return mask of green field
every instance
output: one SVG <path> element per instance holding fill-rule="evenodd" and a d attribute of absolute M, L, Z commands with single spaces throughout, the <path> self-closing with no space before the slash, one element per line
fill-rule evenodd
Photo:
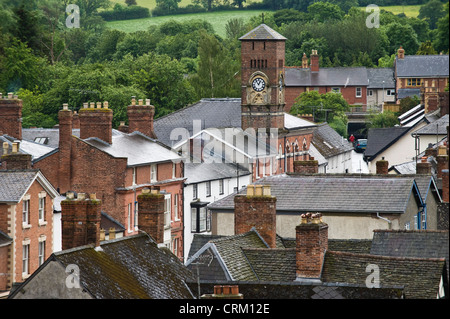
<path fill-rule="evenodd" d="M 397 6 L 380 6 L 379 8 L 393 13 L 397 15 L 398 14 L 403 13 L 408 17 L 417 17 L 419 14 L 420 5 L 411 5 L 403 6 L 399 5 Z M 360 9 L 365 10 L 365 6 Z"/>
<path fill-rule="evenodd" d="M 226 36 L 226 32 L 225 27 L 228 21 L 233 18 L 241 18 L 245 21 L 249 20 L 252 16 L 260 15 L 263 11 L 255 10 L 247 10 L 243 11 L 224 11 L 207 13 L 187 14 L 167 16 L 155 17 L 147 18 L 143 19 L 115 21 L 107 22 L 107 27 L 126 32 L 132 32 L 136 31 L 147 30 L 152 26 L 157 26 L 171 20 L 175 20 L 181 22 L 190 21 L 196 19 L 206 20 L 213 26 L 215 31 L 219 36 L 224 37 Z"/>

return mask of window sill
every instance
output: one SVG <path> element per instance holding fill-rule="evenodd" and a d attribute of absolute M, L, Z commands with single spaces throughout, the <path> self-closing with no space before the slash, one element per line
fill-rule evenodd
<path fill-rule="evenodd" d="M 30 229 L 32 227 L 31 224 L 23 223 L 22 225 L 22 229 Z"/>
<path fill-rule="evenodd" d="M 22 279 L 25 280 L 29 278 L 31 274 L 26 273 L 22 273 Z"/>
<path fill-rule="evenodd" d="M 48 222 L 46 221 L 39 221 L 38 225 L 41 226 L 46 226 Z"/>

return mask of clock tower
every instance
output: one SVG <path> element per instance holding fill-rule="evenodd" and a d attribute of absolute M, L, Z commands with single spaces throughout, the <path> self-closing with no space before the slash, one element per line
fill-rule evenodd
<path fill-rule="evenodd" d="M 262 24 L 242 37 L 240 38 L 241 42 L 241 79 L 242 95 L 241 99 L 242 123 L 242 129 L 253 128 L 256 130 L 263 128 L 268 129 L 273 128 L 284 129 L 284 108 L 285 104 L 284 95 L 284 85 L 285 71 L 284 67 L 285 59 L 285 46 L 286 38 L 281 35 L 266 25 Z"/>

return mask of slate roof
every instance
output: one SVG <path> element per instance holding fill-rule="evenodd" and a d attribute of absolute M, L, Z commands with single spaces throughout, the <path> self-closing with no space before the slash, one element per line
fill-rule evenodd
<path fill-rule="evenodd" d="M 269 248 L 254 228 L 247 233 L 235 235 L 212 240 L 196 253 L 186 262 L 186 266 L 194 272 L 197 269 L 193 267 L 199 267 L 200 277 L 201 280 L 238 280 L 251 281 L 258 279 L 247 261 L 244 253 L 240 247 L 255 248 Z M 201 263 L 196 265 L 193 263 Z"/>
<path fill-rule="evenodd" d="M 5 233 L 0 230 L 0 247 L 6 246 L 12 243 L 13 241 L 14 240 Z"/>
<path fill-rule="evenodd" d="M 421 128 L 414 132 L 415 133 L 419 135 L 446 135 L 447 133 L 447 127 L 449 124 L 449 114 L 445 114 L 440 118 L 433 122 Z"/>
<path fill-rule="evenodd" d="M 398 99 L 402 99 L 407 97 L 411 97 L 415 96 L 420 97 L 421 95 L 421 90 L 419 89 L 401 88 L 397 90 L 397 97 Z"/>
<path fill-rule="evenodd" d="M 309 68 L 304 69 L 302 68 L 286 68 L 285 72 L 286 74 L 285 81 L 286 87 L 306 86 L 310 87 L 329 86 L 345 87 L 350 86 L 363 86 L 367 87 L 369 84 L 368 73 L 366 67 L 338 67 L 334 68 L 320 68 L 318 72 L 311 72 Z"/>
<path fill-rule="evenodd" d="M 194 104 L 154 120 L 154 130 L 159 140 L 170 148 L 191 136 L 205 129 L 212 128 L 220 129 L 227 128 L 241 128 L 241 98 L 218 98 L 208 99 L 204 98 Z M 314 127 L 316 124 L 289 114 L 285 113 L 285 128 L 292 129 L 303 127 Z M 171 140 L 171 134 L 173 134 L 173 140 Z M 194 125 L 196 126 L 194 131 Z"/>
<path fill-rule="evenodd" d="M 327 159 L 334 156 L 354 150 L 351 143 L 341 136 L 332 128 L 326 123 L 321 124 L 314 130 L 312 142 L 316 149 Z"/>
<path fill-rule="evenodd" d="M 368 89 L 393 89 L 397 86 L 395 85 L 394 72 L 394 68 L 368 68 L 367 70 L 368 74 L 368 78 L 369 82 Z"/>
<path fill-rule="evenodd" d="M 271 194 L 277 198 L 277 211 L 302 213 L 300 212 L 345 213 L 402 213 L 406 210 L 409 197 L 415 192 L 415 183 L 414 178 L 385 178 L 350 176 L 352 177 L 331 177 L 327 175 L 315 176 L 293 176 L 279 175 L 260 179 L 254 184 L 271 185 Z M 235 193 L 208 205 L 209 210 L 234 210 Z M 349 200 L 350 194 L 358 193 L 359 201 Z M 239 194 L 246 194 L 246 188 L 239 190 Z"/>
<path fill-rule="evenodd" d="M 249 248 L 243 247 L 242 250 L 245 256 L 252 268 L 258 280 L 265 281 L 281 281 L 279 282 L 294 281 L 296 278 L 296 262 L 295 255 L 296 253 L 295 248 L 278 248 L 274 249 L 260 248 Z"/>
<path fill-rule="evenodd" d="M 18 203 L 36 178 L 38 174 L 39 170 L 20 170 L 10 171 L 0 170 L 0 202 Z"/>
<path fill-rule="evenodd" d="M 88 291 L 90 295 L 96 299 L 193 299 L 190 291 L 184 283 L 187 278 L 194 279 L 192 273 L 186 269 L 175 255 L 165 248 L 161 249 L 146 235 L 129 236 L 101 243 L 101 251 L 94 249 L 93 245 L 84 246 L 55 253 L 46 261 L 57 260 L 64 268 L 71 264 L 76 264 L 80 270 L 80 285 Z M 26 286 L 28 280 L 32 280 L 39 271 L 39 269 L 22 285 Z M 44 289 L 41 297 L 45 297 Z M 46 267 L 44 263 L 41 267 Z M 49 289 L 53 287 L 48 285 Z"/>
<path fill-rule="evenodd" d="M 109 144 L 97 138 L 90 138 L 83 140 L 93 146 L 116 158 L 127 158 L 127 166 L 136 166 L 154 163 L 172 161 L 180 161 L 182 157 L 157 141 L 150 138 L 139 132 L 133 132 L 133 133 L 114 136 L 112 138 L 112 144 Z"/>
<path fill-rule="evenodd" d="M 397 77 L 449 77 L 449 55 L 407 55 L 402 59 L 396 58 L 395 64 Z"/>
<path fill-rule="evenodd" d="M 321 280 L 328 282 L 341 282 L 364 285 L 368 277 L 366 270 L 368 265 L 374 265 L 378 266 L 381 286 L 392 286 L 396 285 L 405 286 L 404 291 L 406 299 L 436 299 L 442 274 L 444 270 L 445 258 L 418 258 L 396 257 L 390 257 L 367 254 L 357 254 L 344 252 L 326 251 Z"/>
<path fill-rule="evenodd" d="M 287 40 L 286 38 L 265 24 L 262 24 L 257 27 L 240 38 L 239 40 Z"/>
<path fill-rule="evenodd" d="M 391 127 L 389 128 L 371 128 L 368 130 L 367 145 L 366 149 L 364 153 L 365 157 L 367 157 L 369 161 L 373 160 L 376 156 L 391 146 L 396 142 L 403 136 L 407 134 L 411 129 L 411 127 Z"/>

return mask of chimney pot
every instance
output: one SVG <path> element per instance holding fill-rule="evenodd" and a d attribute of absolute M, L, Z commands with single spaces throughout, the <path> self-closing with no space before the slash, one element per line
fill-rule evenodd
<path fill-rule="evenodd" d="M 151 104 L 151 100 L 150 99 L 146 99 L 146 105 L 150 106 Z"/>
<path fill-rule="evenodd" d="M 134 96 L 132 96 L 131 105 L 134 105 L 132 106 L 136 105 L 136 97 Z"/>
<path fill-rule="evenodd" d="M 63 105 L 63 110 L 68 110 L 68 105 L 69 104 L 65 103 Z"/>
<path fill-rule="evenodd" d="M 248 185 L 247 188 L 247 196 L 254 196 L 255 194 L 255 186 L 253 185 Z"/>
<path fill-rule="evenodd" d="M 221 295 L 223 290 L 223 286 L 219 285 L 215 285 L 217 286 L 214 286 L 214 294 L 217 295 Z"/>
<path fill-rule="evenodd" d="M 103 108 L 102 107 L 102 103 L 101 102 L 97 102 L 96 105 L 97 105 L 97 109 Z"/>
<path fill-rule="evenodd" d="M 255 196 L 262 196 L 263 194 L 263 185 L 255 185 Z"/>
<path fill-rule="evenodd" d="M 138 101 L 138 105 L 142 106 L 143 104 L 143 99 L 139 99 Z"/>
<path fill-rule="evenodd" d="M 86 198 L 86 194 L 84 193 L 78 193 L 77 199 L 81 201 L 84 201 Z"/>
<path fill-rule="evenodd" d="M 100 241 L 104 241 L 105 239 L 105 229 L 100 229 Z"/>
<path fill-rule="evenodd" d="M 13 93 L 9 92 L 8 95 L 8 99 L 12 99 L 13 97 Z"/>
<path fill-rule="evenodd" d="M 149 188 L 146 188 L 142 189 L 141 193 L 142 191 L 142 194 L 149 194 L 150 193 L 150 189 Z"/>
<path fill-rule="evenodd" d="M 125 126 L 125 121 L 120 121 L 120 126 Z"/>
<path fill-rule="evenodd" d="M 88 107 L 88 103 L 86 102 L 84 103 L 83 104 L 83 108 L 87 109 Z"/>
<path fill-rule="evenodd" d="M 96 200 L 97 198 L 96 197 L 96 193 L 91 193 L 89 196 L 90 200 Z"/>
<path fill-rule="evenodd" d="M 18 153 L 19 147 L 19 143 L 17 142 L 13 142 L 12 145 L 12 152 L 13 154 Z"/>
<path fill-rule="evenodd" d="M 109 240 L 115 239 L 116 238 L 116 234 L 115 229 L 116 228 L 113 227 L 109 228 Z"/>
<path fill-rule="evenodd" d="M 438 151 L 438 155 L 445 155 L 443 156 L 447 155 L 447 149 L 445 145 L 441 145 L 440 147 L 439 145 Z"/>
<path fill-rule="evenodd" d="M 66 194 L 66 198 L 69 199 L 74 199 L 74 193 L 72 192 L 67 192 Z"/>
<path fill-rule="evenodd" d="M 104 101 L 103 103 L 103 107 L 106 109 L 108 109 L 109 105 L 109 102 L 108 101 Z"/>
<path fill-rule="evenodd" d="M 266 196 L 271 196 L 271 187 L 268 185 L 264 185 L 263 188 L 263 195 Z"/>
<path fill-rule="evenodd" d="M 8 154 L 9 144 L 8 142 L 3 142 L 3 155 L 7 155 Z"/>

